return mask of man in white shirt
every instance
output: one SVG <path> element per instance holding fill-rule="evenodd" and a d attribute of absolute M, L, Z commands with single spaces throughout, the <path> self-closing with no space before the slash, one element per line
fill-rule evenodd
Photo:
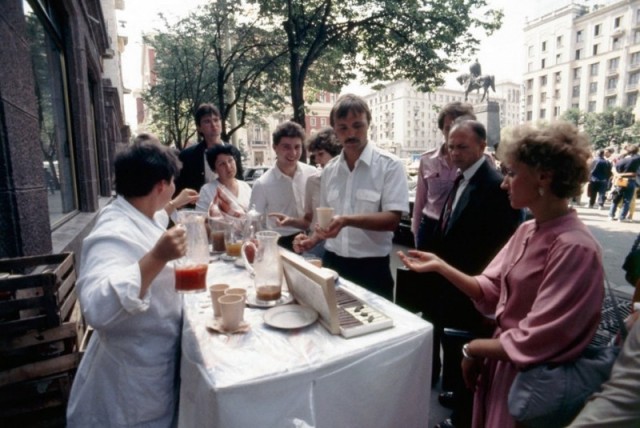
<path fill-rule="evenodd" d="M 296 235 L 303 230 L 295 227 L 279 225 L 276 218 L 268 215 L 272 213 L 280 213 L 290 217 L 304 217 L 305 186 L 307 179 L 315 173 L 316 169 L 309 165 L 299 162 L 305 137 L 304 129 L 296 123 L 290 121 L 279 124 L 273 134 L 273 148 L 276 154 L 276 165 L 270 169 L 254 183 L 252 191 L 250 205 L 267 218 L 267 226 L 281 235 L 278 244 L 292 251 L 292 242 Z"/>
<path fill-rule="evenodd" d="M 338 99 L 330 114 L 330 122 L 344 151 L 326 166 L 322 173 L 320 206 L 333 207 L 335 215 L 326 229 L 316 228 L 313 236 L 309 237 L 302 235 L 296 239 L 296 250 L 303 251 L 310 249 L 322 239 L 326 239 L 323 266 L 337 270 L 342 276 L 388 299 L 392 300 L 394 284 L 389 265 L 393 234 L 399 223 L 401 215 L 408 212 L 408 188 L 404 166 L 398 158 L 369 144 L 367 135 L 372 116 L 365 100 L 355 95 L 347 94 Z"/>

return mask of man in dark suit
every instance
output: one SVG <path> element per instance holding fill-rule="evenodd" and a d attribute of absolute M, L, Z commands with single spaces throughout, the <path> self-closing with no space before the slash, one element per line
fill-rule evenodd
<path fill-rule="evenodd" d="M 187 188 L 193 189 L 199 191 L 203 184 L 210 182 L 215 178 L 215 174 L 208 166 L 206 160 L 205 151 L 210 148 L 218 144 L 226 144 L 221 139 L 221 118 L 219 110 L 213 104 L 201 104 L 196 111 L 194 115 L 198 137 L 198 143 L 183 149 L 178 156 L 182 163 L 182 168 L 179 175 L 175 181 L 176 189 L 175 194 L 179 194 L 182 189 Z M 243 170 L 241 160 L 241 152 L 233 145 L 233 157 L 235 158 L 237 171 L 236 178 L 243 179 Z"/>
<path fill-rule="evenodd" d="M 484 155 L 486 144 L 486 130 L 480 122 L 462 117 L 455 122 L 450 132 L 448 143 L 449 154 L 454 165 L 458 168 L 460 175 L 448 197 L 438 222 L 433 252 L 451 265 L 470 275 L 480 274 L 513 233 L 522 219 L 522 212 L 511 208 L 507 193 L 501 189 L 502 176 Z M 493 326 L 475 308 L 471 300 L 438 274 L 430 274 L 424 287 L 438 287 L 428 294 L 436 298 L 428 303 L 425 317 L 434 323 L 436 339 L 440 338 L 445 328 L 464 330 L 475 336 L 490 336 Z M 438 426 L 444 427 L 469 427 L 471 419 L 472 394 L 463 386 L 460 365 L 462 356 L 460 350 L 443 347 L 444 368 L 453 367 L 457 381 L 449 382 L 454 385 L 453 420 L 447 419 Z M 439 345 L 435 340 L 434 347 Z"/>

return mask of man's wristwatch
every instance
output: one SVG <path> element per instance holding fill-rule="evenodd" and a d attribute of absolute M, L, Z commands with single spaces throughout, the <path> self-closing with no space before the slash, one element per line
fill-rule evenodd
<path fill-rule="evenodd" d="M 474 360 L 475 358 L 469 354 L 469 349 L 468 351 L 469 343 L 467 343 L 463 345 L 462 350 L 463 358 L 469 360 Z"/>

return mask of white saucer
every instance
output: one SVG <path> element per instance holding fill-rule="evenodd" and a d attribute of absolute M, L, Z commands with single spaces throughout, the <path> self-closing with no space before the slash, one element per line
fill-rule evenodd
<path fill-rule="evenodd" d="M 224 253 L 220 255 L 220 259 L 227 262 L 235 262 L 238 258 L 234 256 L 231 256 L 225 253 Z"/>
<path fill-rule="evenodd" d="M 223 328 L 221 318 L 215 318 L 213 319 L 209 319 L 206 324 L 207 329 L 218 333 L 229 334 L 244 333 L 250 330 L 250 325 L 246 321 L 242 321 L 238 327 L 238 328 L 233 331 L 228 331 Z"/>
<path fill-rule="evenodd" d="M 237 267 L 244 269 L 246 268 L 245 263 L 243 258 L 238 258 L 234 261 L 234 265 Z"/>
<path fill-rule="evenodd" d="M 257 300 L 256 291 L 248 292 L 246 302 L 247 306 L 258 308 L 271 308 L 277 306 L 286 305 L 290 303 L 294 300 L 293 296 L 287 291 L 283 290 L 280 298 L 276 300 L 266 301 L 258 299 Z"/>
<path fill-rule="evenodd" d="M 265 312 L 263 318 L 266 324 L 279 329 L 295 329 L 305 327 L 314 323 L 318 317 L 318 313 L 311 308 L 295 305 L 285 305 L 272 308 Z"/>

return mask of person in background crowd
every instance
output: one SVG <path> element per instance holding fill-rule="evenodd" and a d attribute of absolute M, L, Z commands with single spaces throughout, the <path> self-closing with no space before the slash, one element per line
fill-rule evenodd
<path fill-rule="evenodd" d="M 277 213 L 294 218 L 299 218 L 304 216 L 305 185 L 309 177 L 313 176 L 316 172 L 315 168 L 299 161 L 302 153 L 302 145 L 305 139 L 304 129 L 297 123 L 290 121 L 279 124 L 273 134 L 273 148 L 276 154 L 276 164 L 264 174 L 254 183 L 251 196 L 250 205 L 258 212 L 268 217 L 268 227 L 280 234 L 279 245 L 292 251 L 294 238 L 303 228 L 296 226 L 279 225 L 277 219 L 269 214 Z"/>
<path fill-rule="evenodd" d="M 371 120 L 371 114 L 365 99 L 351 94 L 345 94 L 337 100 L 330 113 L 330 122 L 343 148 L 342 153 L 327 165 L 322 174 L 320 195 L 320 206 L 333 208 L 335 215 L 325 230 L 316 226 L 311 237 L 300 233 L 294 244 L 296 252 L 307 251 L 326 239 L 323 266 L 336 270 L 340 275 L 388 299 L 393 299 L 394 281 L 389 267 L 393 233 L 399 223 L 402 213 L 408 213 L 408 188 L 406 174 L 402 162 L 396 157 L 375 147 L 368 142 L 368 131 Z"/>
<path fill-rule="evenodd" d="M 320 130 L 309 138 L 308 151 L 315 160 L 316 164 L 319 168 L 316 173 L 308 178 L 305 188 L 305 213 L 303 218 L 294 218 L 286 216 L 280 213 L 270 214 L 277 218 L 277 224 L 280 226 L 290 226 L 297 227 L 305 231 L 314 226 L 316 222 L 316 209 L 319 205 L 320 197 L 320 186 L 322 170 L 334 157 L 340 154 L 342 147 L 337 141 L 335 133 L 332 128 L 328 127 Z M 310 251 L 320 258 L 324 252 L 324 248 L 320 243 Z"/>
<path fill-rule="evenodd" d="M 217 145 L 228 145 L 232 147 L 233 156 L 236 162 L 236 178 L 243 179 L 243 173 L 241 155 L 237 148 L 221 140 L 221 116 L 219 111 L 213 104 L 201 104 L 197 109 L 194 116 L 199 140 L 197 144 L 189 146 L 181 151 L 179 157 L 182 163 L 182 169 L 176 180 L 176 194 L 185 188 L 190 188 L 199 192 L 202 186 L 206 183 L 212 182 L 215 178 L 215 173 L 207 165 L 205 151 Z"/>
<path fill-rule="evenodd" d="M 415 202 L 412 217 L 412 230 L 415 239 L 416 249 L 427 251 L 432 250 L 432 241 L 435 233 L 434 228 L 436 227 L 447 197 L 453 186 L 457 173 L 457 168 L 452 162 L 448 153 L 447 145 L 450 129 L 455 119 L 462 116 L 467 116 L 471 119 L 475 119 L 472 104 L 457 102 L 453 102 L 444 106 L 438 115 L 438 126 L 443 135 L 444 140 L 440 147 L 428 151 L 421 155 L 418 172 Z"/>
<path fill-rule="evenodd" d="M 177 375 L 182 314 L 182 299 L 174 292 L 174 270 L 167 263 L 184 255 L 186 250 L 185 230 L 180 227 L 166 228 L 168 218 L 161 208 L 177 204 L 170 200 L 175 191 L 174 180 L 180 169 L 180 162 L 169 148 L 147 141 L 129 146 L 115 157 L 115 176 L 116 200 L 102 210 L 92 231 L 83 243 L 77 290 L 83 316 L 94 331 L 73 383 L 67 410 L 67 426 L 72 427 L 109 426 L 141 426 L 170 427 L 176 424 L 179 379 Z"/>
<path fill-rule="evenodd" d="M 206 151 L 206 157 L 209 168 L 216 173 L 217 178 L 201 187 L 198 203 L 196 205 L 196 210 L 210 212 L 210 207 L 212 203 L 216 205 L 219 198 L 224 198 L 225 194 L 219 194 L 218 190 L 220 185 L 222 185 L 229 190 L 244 212 L 248 211 L 252 188 L 247 183 L 236 178 L 236 162 L 233 156 L 233 146 L 227 145 L 216 145 Z"/>
<path fill-rule="evenodd" d="M 605 197 L 609 182 L 612 175 L 612 165 L 605 157 L 605 150 L 599 150 L 596 157 L 591 164 L 590 173 L 590 177 L 588 186 L 589 204 L 589 208 L 593 208 L 597 197 L 598 197 L 599 210 L 604 208 Z"/>
<path fill-rule="evenodd" d="M 501 185 L 509 194 L 511 205 L 515 209 L 529 208 L 534 218 L 522 224 L 508 242 L 479 276 L 468 276 L 434 254 L 411 250 L 408 255 L 398 254 L 406 266 L 413 270 L 437 272 L 470 298 L 482 313 L 495 316 L 497 327 L 491 339 L 473 339 L 463 347 L 464 356 L 462 366 L 465 382 L 474 392 L 473 427 L 516 427 L 517 423 L 508 411 L 508 392 L 518 371 L 537 364 L 566 362 L 576 359 L 590 343 L 598 327 L 604 291 L 604 277 L 601 249 L 589 230 L 579 219 L 576 211 L 569 207 L 569 199 L 580 192 L 589 175 L 587 163 L 590 153 L 587 137 L 569 123 L 558 122 L 539 128 L 518 126 L 508 140 L 501 143 L 499 158 L 506 162 L 509 172 Z"/>
<path fill-rule="evenodd" d="M 640 156 L 638 153 L 638 146 L 631 144 L 626 146 L 626 156 L 618 161 L 615 166 L 616 172 L 614 179 L 614 185 L 619 188 L 617 195 L 613 197 L 609 215 L 609 220 L 616 220 L 616 214 L 617 206 L 622 200 L 622 209 L 620 215 L 620 221 L 626 221 L 629 212 L 631 201 L 635 195 L 636 187 L 636 179 L 638 171 L 640 168 Z M 627 185 L 621 186 L 618 181 L 618 178 L 622 178 Z"/>

